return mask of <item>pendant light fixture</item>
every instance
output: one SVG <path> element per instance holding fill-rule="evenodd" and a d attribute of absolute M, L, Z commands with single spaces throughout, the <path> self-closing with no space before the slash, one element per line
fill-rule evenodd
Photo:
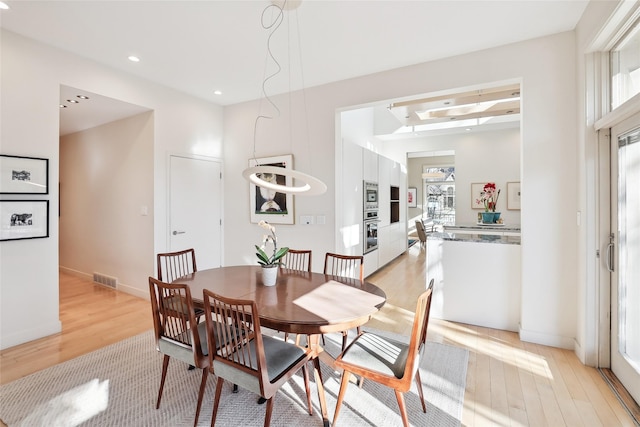
<path fill-rule="evenodd" d="M 320 180 L 308 174 L 288 168 L 258 164 L 256 156 L 256 137 L 257 125 L 260 119 L 272 119 L 272 117 L 259 114 L 255 120 L 253 142 L 253 160 L 256 165 L 243 171 L 243 177 L 258 187 L 269 189 L 281 193 L 300 195 L 320 195 L 326 192 L 327 186 Z M 271 38 L 284 19 L 284 11 L 291 11 L 300 5 L 301 0 L 285 1 L 272 0 L 270 5 L 266 6 L 262 13 L 262 24 L 263 28 L 271 31 L 267 41 L 267 49 L 269 57 L 274 61 L 277 67 L 277 71 L 263 79 L 262 90 L 265 99 L 275 108 L 279 116 L 280 110 L 266 93 L 265 86 L 266 82 L 280 72 L 281 68 L 271 51 L 270 44 Z M 264 180 L 264 176 L 271 177 L 275 175 L 285 176 L 285 185 L 275 183 Z M 271 23 L 265 25 L 265 13 L 272 8 L 276 8 L 277 14 Z M 291 185 L 286 185 L 286 181 L 291 181 Z"/>

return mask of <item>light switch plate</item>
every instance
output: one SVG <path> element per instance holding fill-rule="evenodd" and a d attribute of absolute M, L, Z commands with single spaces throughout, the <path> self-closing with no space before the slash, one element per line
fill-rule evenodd
<path fill-rule="evenodd" d="M 314 216 L 310 215 L 304 215 L 300 216 L 300 223 L 303 225 L 313 225 L 314 223 Z"/>

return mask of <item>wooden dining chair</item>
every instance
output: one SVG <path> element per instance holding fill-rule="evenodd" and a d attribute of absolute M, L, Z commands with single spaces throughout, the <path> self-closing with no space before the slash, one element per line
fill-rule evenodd
<path fill-rule="evenodd" d="M 262 397 L 266 402 L 265 427 L 269 427 L 273 408 L 273 398 L 282 385 L 302 368 L 307 397 L 308 411 L 311 416 L 312 410 L 308 372 L 305 365 L 311 358 L 311 350 L 262 334 L 257 306 L 255 301 L 226 298 L 205 289 L 203 295 L 207 336 L 210 348 L 219 347 L 219 351 L 209 353 L 209 364 L 217 379 L 211 423 L 211 427 L 215 425 L 222 390 L 225 380 L 229 381 Z M 226 338 L 226 343 L 219 346 L 219 337 Z"/>
<path fill-rule="evenodd" d="M 416 230 L 417 233 L 419 238 L 420 244 L 421 247 L 426 245 L 427 239 L 427 235 L 423 222 L 420 220 L 415 220 Z"/>
<path fill-rule="evenodd" d="M 336 276 L 348 277 L 362 281 L 364 273 L 364 257 L 357 255 L 345 255 L 327 252 L 325 256 L 324 270 L 324 274 L 328 274 Z M 342 331 L 342 350 L 346 349 L 348 333 L 347 331 Z M 357 334 L 361 335 L 361 328 L 357 326 Z"/>
<path fill-rule="evenodd" d="M 434 280 L 432 278 L 427 290 L 421 294 L 418 300 L 409 343 L 399 341 L 369 332 L 362 333 L 341 353 L 335 361 L 336 368 L 343 369 L 342 378 L 334 415 L 333 423 L 335 427 L 341 405 L 348 387 L 351 373 L 394 389 L 404 426 L 408 427 L 409 423 L 403 394 L 410 389 L 412 379 L 415 379 L 423 410 L 426 414 L 426 409 L 419 369 L 421 358 L 425 350 L 427 332 Z"/>
<path fill-rule="evenodd" d="M 363 280 L 364 268 L 364 257 L 360 255 L 344 255 L 327 252 L 325 256 L 324 269 L 324 274 L 330 274 L 330 275 L 346 277 Z"/>
<path fill-rule="evenodd" d="M 286 254 L 283 259 L 283 265 L 281 265 L 281 268 L 288 270 L 311 272 L 312 260 L 312 250 L 298 250 L 290 248 Z M 286 342 L 289 338 L 289 333 L 285 333 L 284 338 Z M 299 335 L 296 339 L 297 346 L 300 342 Z"/>
<path fill-rule="evenodd" d="M 160 253 L 157 254 L 157 279 L 164 282 L 169 283 L 173 282 L 178 279 L 197 271 L 195 252 L 196 251 L 192 248 L 176 252 Z M 195 308 L 196 319 L 199 323 L 204 311 L 200 308 Z"/>
<path fill-rule="evenodd" d="M 192 248 L 176 252 L 160 253 L 157 254 L 157 276 L 158 280 L 170 283 L 181 277 L 183 277 L 197 271 L 195 252 L 196 251 Z"/>
<path fill-rule="evenodd" d="M 306 271 L 311 272 L 312 260 L 312 250 L 296 250 L 290 248 L 287 253 L 283 259 L 283 264 L 282 268 L 291 269 L 289 270 Z"/>
<path fill-rule="evenodd" d="M 160 405 L 169 362 L 172 357 L 203 370 L 195 416 L 194 427 L 197 424 L 209 369 L 209 363 L 205 324 L 196 322 L 194 307 L 189 288 L 186 284 L 171 284 L 149 277 L 149 285 L 156 343 L 157 350 L 164 355 L 163 359 L 162 374 L 156 404 L 156 410 Z"/>

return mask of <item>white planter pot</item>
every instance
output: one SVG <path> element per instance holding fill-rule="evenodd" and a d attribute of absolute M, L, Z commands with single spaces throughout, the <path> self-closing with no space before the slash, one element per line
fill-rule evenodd
<path fill-rule="evenodd" d="M 277 265 L 272 267 L 262 267 L 262 279 L 263 285 L 268 286 L 273 286 L 276 284 L 277 278 L 277 274 L 279 269 Z"/>

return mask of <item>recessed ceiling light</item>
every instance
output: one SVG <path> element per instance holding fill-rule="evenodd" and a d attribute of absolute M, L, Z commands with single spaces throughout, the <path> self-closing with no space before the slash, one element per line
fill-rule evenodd
<path fill-rule="evenodd" d="M 464 129 L 467 131 L 471 131 L 473 129 L 469 128 Z"/>
<path fill-rule="evenodd" d="M 0 9 L 4 10 L 8 10 L 9 8 L 9 6 L 4 2 L 0 1 Z"/>
<path fill-rule="evenodd" d="M 74 103 L 78 103 L 80 102 L 74 99 L 68 99 L 67 102 Z"/>
<path fill-rule="evenodd" d="M 223 93 L 219 90 L 215 90 L 214 93 L 216 95 L 220 95 Z"/>
<path fill-rule="evenodd" d="M 77 97 L 84 100 L 88 100 L 89 98 L 88 96 L 82 95 L 77 95 Z"/>
<path fill-rule="evenodd" d="M 136 56 L 132 55 L 127 57 L 129 58 L 128 59 L 133 62 L 140 62 L 140 58 Z"/>
<path fill-rule="evenodd" d="M 59 107 L 62 108 L 67 108 L 67 106 L 62 104 L 60 104 Z"/>

